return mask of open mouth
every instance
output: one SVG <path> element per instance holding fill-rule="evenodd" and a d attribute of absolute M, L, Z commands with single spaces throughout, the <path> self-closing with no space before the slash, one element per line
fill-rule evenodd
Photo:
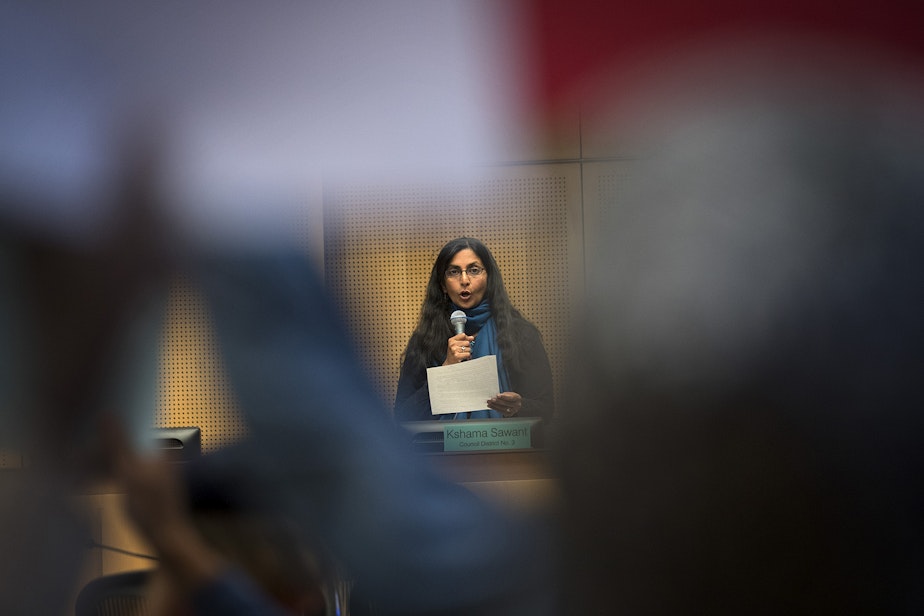
<path fill-rule="evenodd" d="M 463 291 L 459 293 L 460 298 L 463 300 L 467 300 L 471 296 L 471 292 L 467 291 Z"/>

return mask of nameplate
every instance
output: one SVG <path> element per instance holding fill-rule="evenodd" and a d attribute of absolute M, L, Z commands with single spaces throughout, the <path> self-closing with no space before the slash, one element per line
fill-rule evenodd
<path fill-rule="evenodd" d="M 443 427 L 443 443 L 445 452 L 498 450 L 515 449 L 526 449 L 531 448 L 531 428 L 535 422 L 531 420 L 526 420 L 506 419 L 508 420 L 471 420 L 460 422 L 454 422 Z"/>

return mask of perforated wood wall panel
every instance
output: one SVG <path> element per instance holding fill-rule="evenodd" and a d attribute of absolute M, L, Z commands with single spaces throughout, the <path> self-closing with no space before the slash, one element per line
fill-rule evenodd
<path fill-rule="evenodd" d="M 432 265 L 442 245 L 457 236 L 479 237 L 494 252 L 512 301 L 541 331 L 558 386 L 563 370 L 562 362 L 573 299 L 581 288 L 580 171 L 577 165 L 560 164 L 501 168 L 478 182 L 467 182 L 392 186 L 370 185 L 341 186 L 331 192 L 325 204 L 325 277 L 359 349 L 362 365 L 377 387 L 385 407 L 391 409 L 397 385 L 401 354 L 415 326 Z"/>
<path fill-rule="evenodd" d="M 203 301 L 194 288 L 181 279 L 170 290 L 165 327 L 161 341 L 161 369 L 154 423 L 158 427 L 197 426 L 201 429 L 203 452 L 210 452 L 234 442 L 246 434 L 246 425 L 238 410 L 223 368 L 223 361 L 211 328 L 210 318 Z"/>
<path fill-rule="evenodd" d="M 210 316 L 204 301 L 194 286 L 184 279 L 178 279 L 170 290 L 165 324 L 160 343 L 160 375 L 154 421 L 154 425 L 159 427 L 196 426 L 201 429 L 203 452 L 211 452 L 240 440 L 247 432 L 246 422 L 240 412 L 224 369 L 224 362 L 212 328 Z M 318 268 L 322 259 L 323 229 L 322 188 L 319 180 L 305 194 L 304 211 L 292 223 L 291 232 L 310 259 L 317 261 Z"/>

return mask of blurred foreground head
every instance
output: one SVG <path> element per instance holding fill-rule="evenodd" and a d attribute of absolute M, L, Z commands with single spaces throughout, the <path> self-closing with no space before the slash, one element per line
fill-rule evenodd
<path fill-rule="evenodd" d="M 640 146 L 628 192 L 606 206 L 588 267 L 589 298 L 572 385 L 574 398 L 563 440 L 569 613 L 919 613 L 924 604 L 922 590 L 922 419 L 920 408 L 924 242 L 924 106 L 912 80 L 868 60 L 834 61 L 821 50 L 782 56 L 760 48 L 731 45 L 696 58 L 647 88 L 633 112 L 614 114 L 614 135 L 631 125 Z"/>

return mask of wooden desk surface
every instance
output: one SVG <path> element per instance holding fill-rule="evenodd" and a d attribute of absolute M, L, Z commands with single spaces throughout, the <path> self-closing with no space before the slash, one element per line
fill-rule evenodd
<path fill-rule="evenodd" d="M 419 455 L 440 472 L 444 472 L 450 480 L 458 482 L 509 481 L 544 479 L 555 479 L 550 457 L 550 453 L 546 450 L 529 449 L 528 450 L 471 452 L 428 453 Z"/>

